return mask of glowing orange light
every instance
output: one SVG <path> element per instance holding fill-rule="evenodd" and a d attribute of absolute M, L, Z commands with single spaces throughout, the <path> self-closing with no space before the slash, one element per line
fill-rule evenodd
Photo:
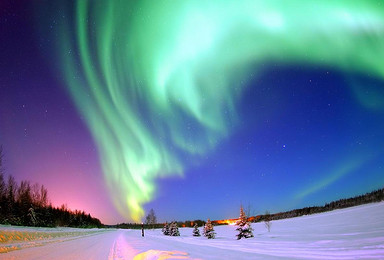
<path fill-rule="evenodd" d="M 220 220 L 214 221 L 218 224 L 224 224 L 231 225 L 235 225 L 238 220 L 239 219 L 227 219 L 225 220 Z"/>

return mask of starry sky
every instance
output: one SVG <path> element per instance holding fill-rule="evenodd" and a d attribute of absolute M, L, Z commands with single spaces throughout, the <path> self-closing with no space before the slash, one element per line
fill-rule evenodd
<path fill-rule="evenodd" d="M 254 214 L 274 212 L 315 205 L 368 192 L 383 187 L 384 181 L 384 47 L 384 7 L 381 1 L 296 1 L 179 1 L 163 0 L 159 1 L 1 1 L 0 9 L 0 142 L 3 146 L 5 170 L 19 181 L 28 180 L 46 185 L 53 205 L 67 204 L 69 208 L 84 210 L 108 224 L 141 220 L 150 209 L 154 209 L 160 221 L 235 218 L 241 203 Z"/>

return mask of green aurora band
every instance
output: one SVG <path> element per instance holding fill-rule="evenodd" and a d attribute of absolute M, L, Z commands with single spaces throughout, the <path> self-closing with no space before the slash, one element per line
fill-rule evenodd
<path fill-rule="evenodd" d="M 229 134 L 236 122 L 236 105 L 251 74 L 258 75 L 263 72 L 264 64 L 305 64 L 330 68 L 341 72 L 368 74 L 377 79 L 384 79 L 384 4 L 380 1 L 361 0 L 357 1 L 307 0 L 273 1 L 242 0 L 224 1 L 173 0 L 143 1 L 96 1 L 80 0 L 69 10 L 74 11 L 73 20 L 61 25 L 58 46 L 61 63 L 67 85 L 77 107 L 84 117 L 97 145 L 106 182 L 116 207 L 120 213 L 128 219 L 140 221 L 144 214 L 143 205 L 153 199 L 156 193 L 155 179 L 175 175 L 182 176 L 183 170 L 215 147 L 217 143 Z M 382 89 L 374 96 L 363 95 L 358 87 L 352 87 L 357 101 L 368 109 L 373 105 L 370 99 L 376 99 L 374 109 L 383 110 Z"/>

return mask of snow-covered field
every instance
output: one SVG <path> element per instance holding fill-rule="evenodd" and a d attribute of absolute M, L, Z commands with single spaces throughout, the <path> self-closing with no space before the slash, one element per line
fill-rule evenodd
<path fill-rule="evenodd" d="M 384 259 L 384 202 L 381 202 L 319 214 L 272 222 L 271 232 L 268 233 L 263 223 L 253 224 L 255 238 L 236 240 L 235 226 L 216 226 L 217 239 L 209 240 L 203 237 L 192 237 L 192 228 L 180 228 L 181 237 L 170 237 L 162 235 L 161 230 L 146 230 L 145 238 L 141 238 L 141 230 L 111 230 L 95 229 L 87 230 L 67 228 L 55 229 L 0 226 L 0 253 L 0 259 L 285 259 Z"/>

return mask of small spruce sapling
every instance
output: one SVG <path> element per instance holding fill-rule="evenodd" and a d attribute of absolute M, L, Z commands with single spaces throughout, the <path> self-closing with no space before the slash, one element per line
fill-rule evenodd
<path fill-rule="evenodd" d="M 169 224 L 168 225 L 167 221 L 162 229 L 163 234 L 166 235 L 170 235 Z"/>
<path fill-rule="evenodd" d="M 240 232 L 237 234 L 237 238 L 238 240 L 244 237 L 245 238 L 249 238 L 253 237 L 253 230 L 251 226 L 251 224 L 247 219 L 246 213 L 245 215 L 242 205 L 241 207 L 240 210 L 240 217 L 236 224 L 237 225 L 237 229 L 236 230 Z"/>
<path fill-rule="evenodd" d="M 31 208 L 33 207 L 29 208 L 27 216 L 30 218 L 30 223 L 33 225 L 31 226 L 36 226 L 37 222 L 36 214 L 33 208 Z"/>
<path fill-rule="evenodd" d="M 193 236 L 197 237 L 201 236 L 200 233 L 199 228 L 198 230 L 198 225 L 196 224 L 194 225 Z"/>
<path fill-rule="evenodd" d="M 168 235 L 173 236 L 180 236 L 179 230 L 178 229 L 177 222 L 172 222 L 170 226 L 170 232 L 169 230 L 170 234 Z"/>
<path fill-rule="evenodd" d="M 216 234 L 214 231 L 213 226 L 210 220 L 211 219 L 208 219 L 206 224 L 205 224 L 203 233 L 205 237 L 207 237 L 209 239 L 214 239 Z"/>

